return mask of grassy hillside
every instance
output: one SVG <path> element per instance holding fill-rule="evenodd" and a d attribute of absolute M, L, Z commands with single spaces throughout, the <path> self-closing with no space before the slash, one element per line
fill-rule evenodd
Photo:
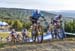
<path fill-rule="evenodd" d="M 31 17 L 33 10 L 31 9 L 32 10 L 28 9 L 24 9 L 12 8 L 0 8 L 0 18 L 5 18 L 12 19 L 16 19 L 27 20 L 30 15 Z M 49 13 L 45 11 L 41 11 L 41 14 L 44 15 L 44 16 L 49 18 L 50 17 L 54 17 L 55 15 L 56 14 Z"/>

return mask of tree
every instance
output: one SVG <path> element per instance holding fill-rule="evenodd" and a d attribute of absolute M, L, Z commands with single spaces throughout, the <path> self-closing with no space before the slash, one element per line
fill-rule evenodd
<path fill-rule="evenodd" d="M 25 28 L 29 29 L 31 25 L 31 23 L 29 22 L 24 22 L 23 24 L 23 28 Z"/>
<path fill-rule="evenodd" d="M 65 30 L 66 32 L 75 33 L 75 21 L 73 21 L 67 22 L 66 20 L 65 25 Z"/>
<path fill-rule="evenodd" d="M 15 28 L 17 30 L 21 30 L 23 27 L 22 21 L 21 23 L 20 20 L 15 20 L 13 26 L 12 24 L 13 28 Z"/>

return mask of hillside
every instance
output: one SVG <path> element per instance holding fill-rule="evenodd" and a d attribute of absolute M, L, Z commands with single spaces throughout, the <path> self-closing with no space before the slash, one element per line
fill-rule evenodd
<path fill-rule="evenodd" d="M 14 8 L 0 8 L 0 18 L 11 19 L 15 20 L 13 19 L 19 19 L 23 21 L 29 21 L 28 17 L 29 19 L 29 15 L 30 17 L 32 15 L 33 9 L 26 9 Z M 45 18 L 46 19 L 48 20 L 46 21 L 50 21 L 50 17 L 51 18 L 58 14 L 59 13 L 61 14 L 61 12 L 56 12 L 51 11 L 49 12 L 45 11 L 41 11 L 41 13 Z M 72 20 L 74 18 L 72 17 L 66 17 L 62 14 L 63 15 L 65 20 Z M 73 11 L 73 13 L 74 13 L 74 12 Z M 66 15 L 66 14 L 65 13 L 65 15 Z M 68 13 L 68 15 L 69 15 L 69 14 Z"/>
<path fill-rule="evenodd" d="M 0 8 L 0 18 L 5 18 L 14 19 L 18 19 L 25 20 L 26 19 L 27 20 L 30 15 L 31 17 L 33 10 L 34 9 L 29 10 L 31 9 L 24 9 L 12 8 Z M 55 15 L 56 14 L 49 13 L 45 11 L 41 11 L 41 14 L 45 16 L 43 17 L 49 17 L 47 18 L 51 17 L 54 17 Z"/>
<path fill-rule="evenodd" d="M 59 14 L 61 14 L 66 17 L 70 17 L 75 18 L 75 10 L 61 10 L 59 11 L 50 11 L 50 13 Z"/>

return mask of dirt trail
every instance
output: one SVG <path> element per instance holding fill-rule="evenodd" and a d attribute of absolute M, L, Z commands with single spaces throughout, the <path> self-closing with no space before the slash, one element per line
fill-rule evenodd
<path fill-rule="evenodd" d="M 68 39 L 62 40 L 56 41 L 58 40 L 54 41 L 50 41 L 39 44 L 37 43 L 33 44 L 35 43 L 23 44 L 15 45 L 11 46 L 7 46 L 3 48 L 0 49 L 0 51 L 75 51 L 75 39 L 74 38 L 72 39 Z"/>

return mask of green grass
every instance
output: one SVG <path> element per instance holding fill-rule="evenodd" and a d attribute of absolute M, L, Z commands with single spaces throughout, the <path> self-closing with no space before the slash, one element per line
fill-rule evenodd
<path fill-rule="evenodd" d="M 7 43 L 0 43 L 0 48 L 4 47 Z"/>
<path fill-rule="evenodd" d="M 7 32 L 0 32 L 0 37 L 5 38 L 10 35 L 9 34 L 8 32 Z"/>
<path fill-rule="evenodd" d="M 10 33 L 6 32 L 0 32 L 0 37 L 3 37 L 4 39 L 9 36 Z M 31 37 L 32 36 L 30 31 L 29 33 L 28 31 L 28 37 Z M 21 32 L 16 32 L 19 34 L 21 34 Z"/>
<path fill-rule="evenodd" d="M 0 32 L 0 37 L 3 37 L 4 39 L 9 36 L 10 33 L 6 32 Z M 31 37 L 31 33 L 29 31 L 28 33 L 28 37 Z M 19 34 L 21 34 L 21 32 L 16 32 Z"/>

